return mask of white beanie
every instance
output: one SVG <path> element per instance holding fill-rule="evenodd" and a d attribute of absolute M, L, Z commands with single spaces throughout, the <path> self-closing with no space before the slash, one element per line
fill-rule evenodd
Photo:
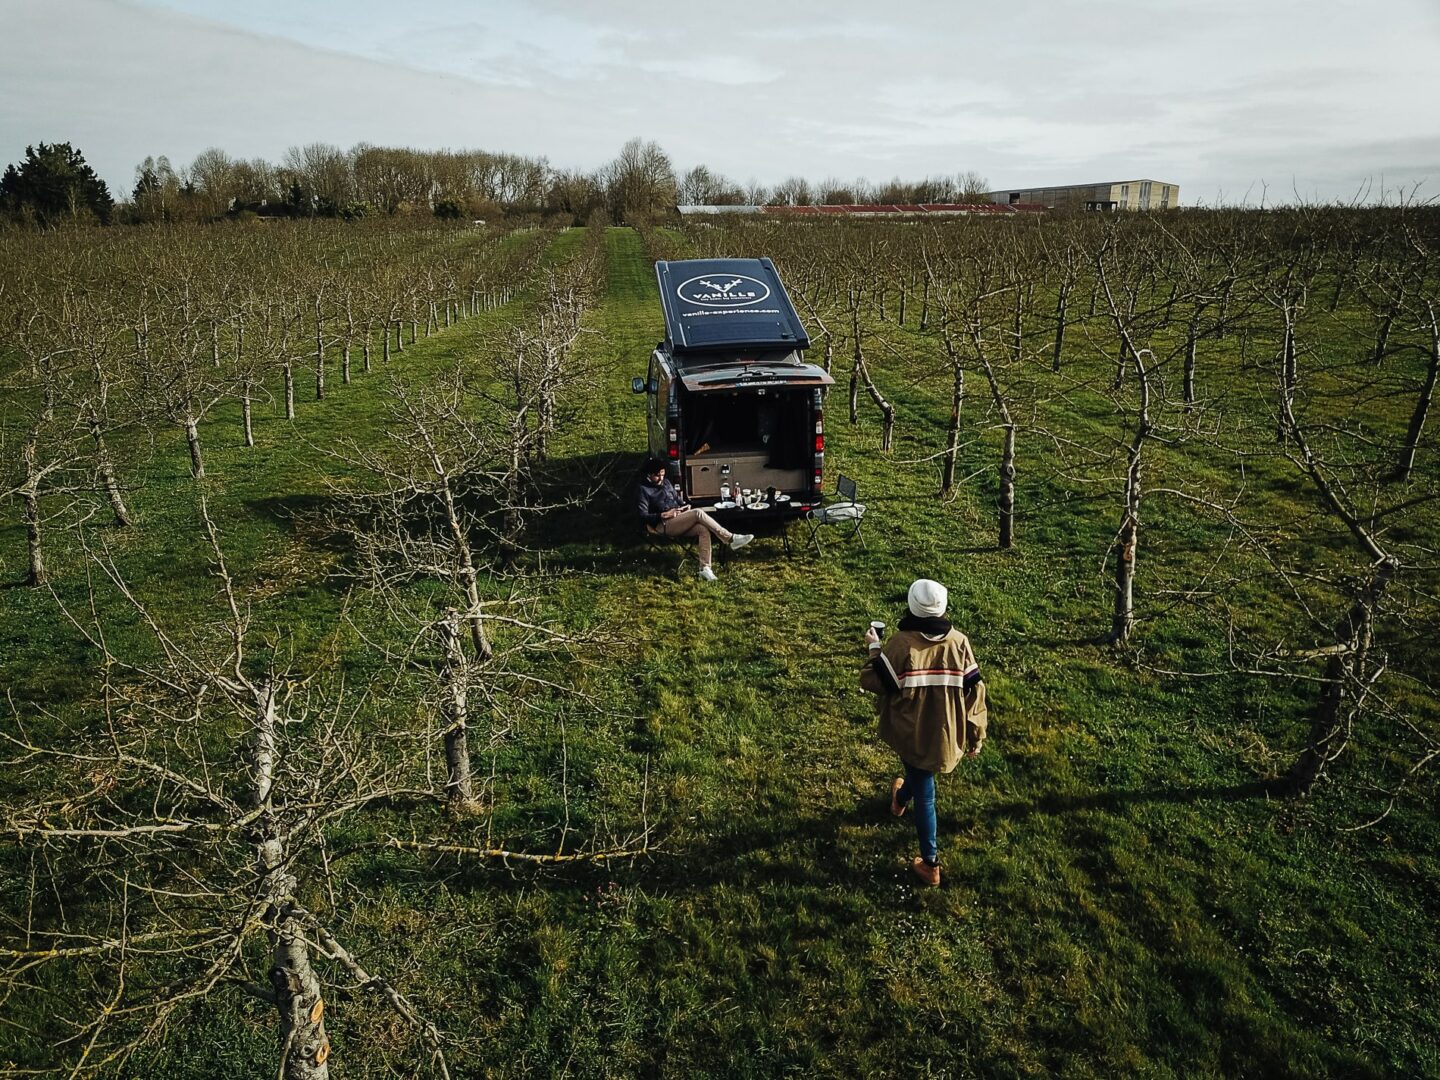
<path fill-rule="evenodd" d="M 908 604 L 910 612 L 917 617 L 938 617 L 944 614 L 948 601 L 948 591 L 942 584 L 930 579 L 918 579 L 910 587 L 908 594 Z"/>

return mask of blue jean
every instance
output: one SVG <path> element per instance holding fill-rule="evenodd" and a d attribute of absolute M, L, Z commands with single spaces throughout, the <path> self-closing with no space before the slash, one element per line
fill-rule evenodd
<path fill-rule="evenodd" d="M 914 818 L 921 858 L 931 865 L 938 863 L 937 824 L 935 798 L 935 781 L 933 773 L 913 766 L 904 762 L 905 781 L 897 794 L 897 800 L 901 807 L 914 800 Z"/>

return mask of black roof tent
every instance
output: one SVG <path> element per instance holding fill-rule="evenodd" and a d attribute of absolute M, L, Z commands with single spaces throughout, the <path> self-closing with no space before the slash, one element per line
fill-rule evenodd
<path fill-rule="evenodd" d="M 656 273 L 666 325 L 666 341 L 675 354 L 744 350 L 804 350 L 811 343 L 770 258 L 656 261 Z"/>

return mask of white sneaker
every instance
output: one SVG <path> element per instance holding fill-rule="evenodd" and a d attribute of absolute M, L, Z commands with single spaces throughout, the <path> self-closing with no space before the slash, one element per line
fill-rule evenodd
<path fill-rule="evenodd" d="M 700 579 L 707 581 L 717 581 L 717 576 L 711 567 L 706 566 L 701 568 L 698 575 Z"/>
<path fill-rule="evenodd" d="M 754 538 L 754 534 L 733 534 L 728 546 L 733 550 L 741 548 L 751 542 Z"/>

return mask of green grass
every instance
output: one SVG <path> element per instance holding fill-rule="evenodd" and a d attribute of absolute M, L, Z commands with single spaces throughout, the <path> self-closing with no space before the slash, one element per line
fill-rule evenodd
<path fill-rule="evenodd" d="M 602 630 L 614 640 L 574 676 L 600 708 L 547 698 L 499 749 L 493 837 L 525 850 L 552 850 L 561 833 L 560 762 L 565 761 L 572 843 L 636 828 L 643 783 L 656 851 L 635 861 L 546 871 L 357 849 L 336 860 L 337 913 L 317 881 L 306 888 L 315 909 L 341 920 L 349 948 L 403 989 L 455 1039 L 455 1075 L 919 1075 L 1009 1077 L 1440 1075 L 1440 949 L 1432 932 L 1440 870 L 1433 781 L 1423 777 L 1387 820 L 1369 831 L 1343 832 L 1376 806 L 1365 779 L 1385 752 L 1373 739 L 1340 763 L 1337 782 L 1303 805 L 1272 800 L 1253 782 L 1298 748 L 1311 688 L 1238 677 L 1204 681 L 1164 676 L 1091 643 L 1109 624 L 1100 558 L 1118 513 L 1118 494 L 1075 501 L 1037 446 L 1021 444 L 1022 527 L 1017 551 L 994 549 L 993 469 L 939 503 L 934 465 L 896 465 L 935 453 L 948 407 L 943 383 L 905 377 L 904 363 L 927 364 L 924 340 L 880 378 L 903 412 L 895 453 L 882 455 L 873 410 L 852 429 L 837 393 L 828 412 L 827 471 L 858 478 L 868 540 L 787 557 L 767 538 L 721 565 L 718 584 L 698 582 L 691 549 L 648 551 L 634 541 L 619 504 L 644 443 L 643 403 L 628 390 L 662 331 L 649 262 L 636 232 L 608 231 L 608 292 L 587 315 L 583 357 L 594 376 L 554 454 L 560 474 L 593 476 L 601 490 L 587 505 L 537 524 L 533 562 L 546 570 L 540 613 L 560 627 Z M 235 445 L 236 418 L 218 413 L 206 428 L 210 490 L 233 567 L 264 596 L 256 611 L 302 660 L 334 641 L 360 671 L 365 649 L 337 628 L 344 593 L 332 575 L 344 559 L 308 519 L 340 467 L 317 450 L 335 438 L 379 439 L 382 380 L 374 375 L 302 409 L 296 425 L 264 418 L 252 452 Z M 870 701 L 857 687 L 859 631 L 871 616 L 897 620 L 909 581 L 924 575 L 949 584 L 953 616 L 972 638 L 992 691 L 991 738 L 985 753 L 939 783 L 944 888 L 922 893 L 908 879 L 914 833 L 884 810 L 894 760 L 877 740 Z M 199 621 L 213 602 L 180 440 L 164 435 L 144 467 L 134 536 L 113 537 L 118 563 L 167 620 Z M 0 674 L 20 709 L 84 710 L 95 662 L 46 593 L 11 587 L 0 593 Z M 271 1019 L 263 1007 L 225 990 L 211 995 L 131 1070 L 174 1078 L 261 1075 L 275 1066 Z M 335 992 L 327 1018 L 343 1076 L 413 1075 L 425 1058 L 411 1032 L 371 995 Z M 1141 577 L 1194 571 L 1213 537 L 1201 520 L 1156 502 Z M 409 347 L 395 363 L 415 378 L 476 355 L 500 311 Z M 1208 636 L 1183 613 L 1152 615 L 1142 629 L 1150 660 L 1209 656 Z M 425 809 L 347 828 L 336 849 L 398 830 L 461 838 L 467 830 Z M 999 436 L 969 427 L 961 477 L 994 463 Z M 57 593 L 73 605 L 81 598 L 80 556 L 57 543 Z M 1116 426 L 1093 394 L 1065 413 L 1076 432 Z M 0 533 L 7 577 L 23 566 L 23 533 L 8 519 Z M 585 238 L 572 229 L 547 257 L 562 258 Z M 133 620 L 125 644 L 148 647 Z"/>

